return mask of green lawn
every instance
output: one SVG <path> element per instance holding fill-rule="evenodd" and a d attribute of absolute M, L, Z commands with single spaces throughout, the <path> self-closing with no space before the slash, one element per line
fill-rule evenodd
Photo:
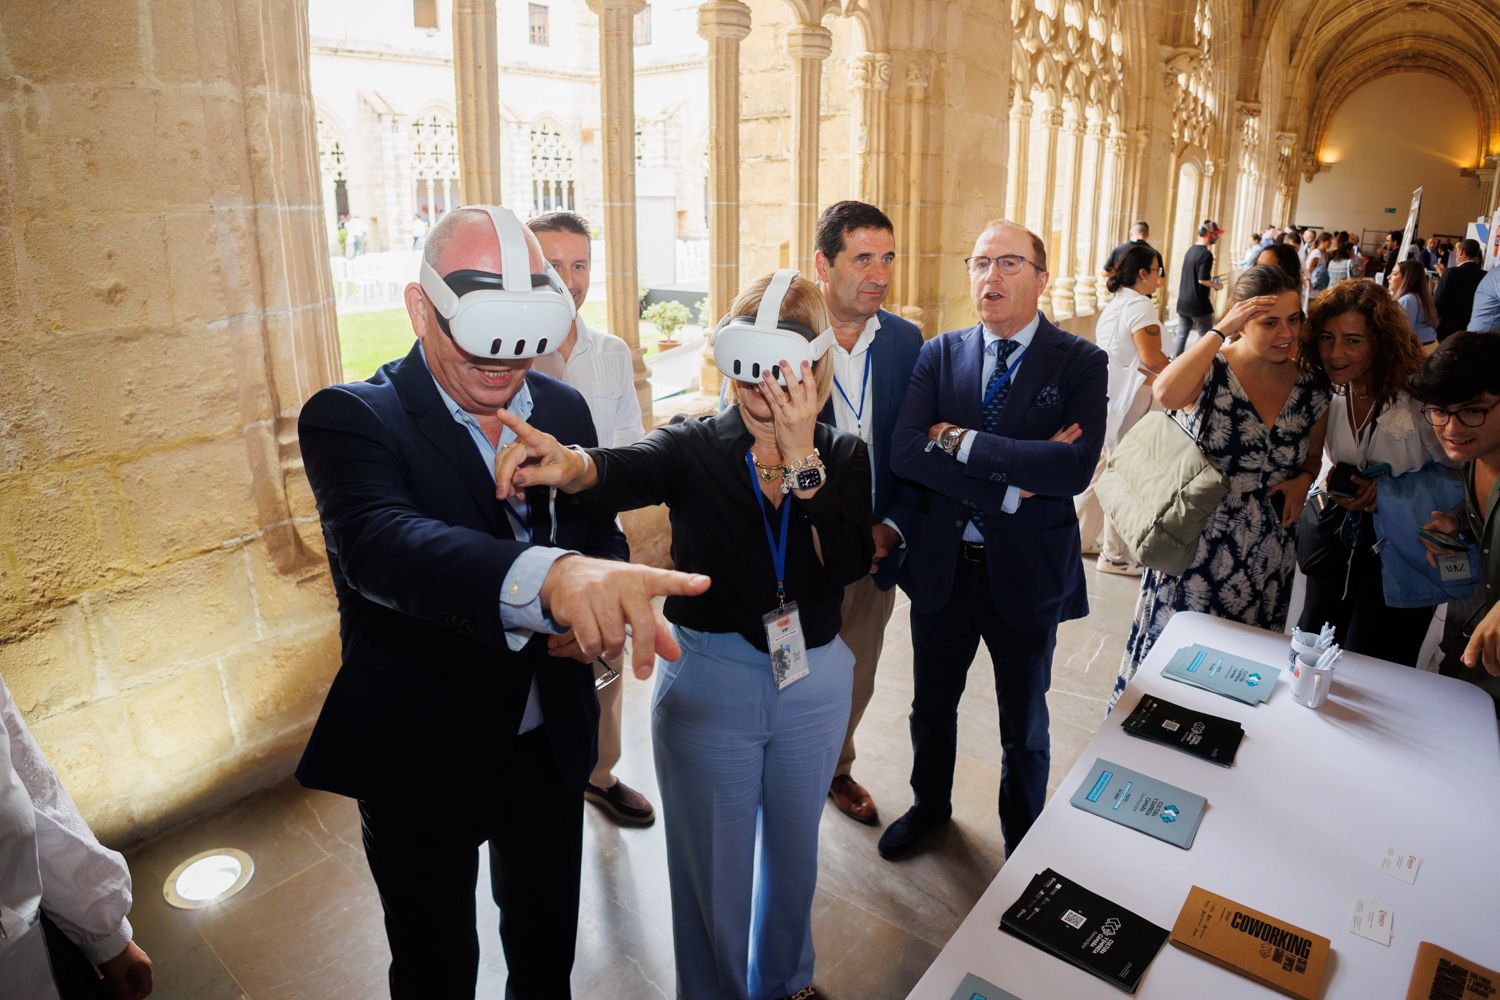
<path fill-rule="evenodd" d="M 368 378 L 384 363 L 402 357 L 410 350 L 413 338 L 409 317 L 403 308 L 379 311 L 344 314 L 337 318 L 345 381 L 356 381 Z M 586 302 L 581 310 L 584 320 L 597 329 L 606 326 L 605 305 L 598 302 Z M 647 359 L 655 354 L 659 333 L 653 324 L 641 320 L 640 337 Z"/>

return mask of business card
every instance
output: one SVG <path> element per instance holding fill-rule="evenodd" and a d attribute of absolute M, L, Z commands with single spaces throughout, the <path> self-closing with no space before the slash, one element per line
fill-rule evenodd
<path fill-rule="evenodd" d="M 1360 897 L 1353 900 L 1350 929 L 1353 933 L 1388 947 L 1391 939 L 1393 916 L 1393 912 L 1373 899 Z"/>
<path fill-rule="evenodd" d="M 1379 870 L 1386 875 L 1408 884 L 1414 884 L 1423 859 L 1420 855 L 1398 850 L 1392 846 L 1387 846 L 1379 865 Z"/>

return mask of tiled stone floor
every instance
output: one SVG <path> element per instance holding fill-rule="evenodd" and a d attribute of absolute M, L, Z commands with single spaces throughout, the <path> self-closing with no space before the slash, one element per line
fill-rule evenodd
<path fill-rule="evenodd" d="M 140 943 L 154 958 L 160 1000 L 280 999 L 363 1000 L 385 996 L 386 947 L 379 902 L 360 847 L 358 814 L 351 800 L 305 790 L 289 781 L 129 853 L 137 895 L 132 917 Z M 1000 757 L 993 678 L 982 645 L 961 710 L 954 824 L 941 834 L 935 850 L 899 864 L 883 862 L 874 849 L 881 829 L 856 825 L 827 804 L 822 830 L 819 886 L 814 907 L 814 938 L 819 956 L 815 984 L 829 1000 L 903 998 L 1001 866 L 1002 850 L 995 805 Z M 632 1000 L 675 996 L 664 842 L 660 824 L 645 830 L 618 828 L 587 808 L 579 938 L 573 981 L 575 995 Z M 1138 580 L 1096 574 L 1087 568 L 1093 614 L 1060 628 L 1050 699 L 1054 782 L 1069 769 L 1101 721 L 1134 606 Z M 907 713 L 912 692 L 908 610 L 903 596 L 890 624 L 876 694 L 860 729 L 855 776 L 870 788 L 887 822 L 909 806 Z M 241 895 L 208 911 L 171 910 L 162 899 L 161 882 L 180 859 L 218 845 L 242 848 L 256 860 L 256 876 Z M 623 779 L 656 800 L 648 722 L 650 686 L 627 681 Z M 482 955 L 479 996 L 503 996 L 504 968 L 486 871 L 480 871 L 478 899 Z"/>

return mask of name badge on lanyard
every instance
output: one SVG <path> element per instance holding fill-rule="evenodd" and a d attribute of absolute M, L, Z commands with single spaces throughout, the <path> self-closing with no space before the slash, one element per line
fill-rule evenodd
<path fill-rule="evenodd" d="M 762 616 L 773 675 L 780 691 L 810 674 L 797 602 L 787 602 L 784 585 L 790 508 L 794 498 L 789 492 L 783 496 L 778 540 L 772 536 L 771 528 L 764 515 L 764 497 L 759 487 L 752 454 L 747 450 L 746 461 L 750 476 L 750 486 L 756 500 L 756 510 L 765 532 L 772 557 L 777 584 L 778 608 Z"/>

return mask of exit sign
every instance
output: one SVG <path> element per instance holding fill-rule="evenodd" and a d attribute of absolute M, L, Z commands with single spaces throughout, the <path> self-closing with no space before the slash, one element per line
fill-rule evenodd
<path fill-rule="evenodd" d="M 1396 214 L 1398 208 L 1392 207 L 1388 207 L 1384 209 L 1385 214 Z"/>

